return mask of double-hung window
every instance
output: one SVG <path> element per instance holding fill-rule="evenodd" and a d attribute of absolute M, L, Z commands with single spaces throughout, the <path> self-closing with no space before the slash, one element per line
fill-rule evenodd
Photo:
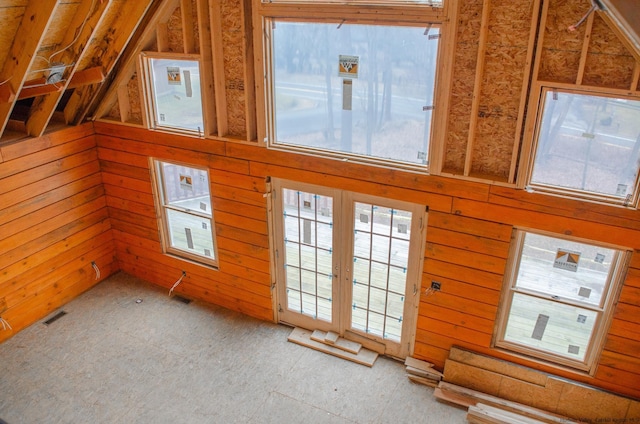
<path fill-rule="evenodd" d="M 154 171 L 156 196 L 163 249 L 167 253 L 190 260 L 208 265 L 217 266 L 217 260 L 214 225 L 208 170 L 204 168 L 158 160 L 151 160 Z"/>
<path fill-rule="evenodd" d="M 434 117 L 436 76 L 440 34 L 440 26 L 435 24 L 393 25 L 344 22 L 315 22 L 286 19 L 269 18 L 266 26 L 269 76 L 267 107 L 268 145 L 274 148 L 426 171 Z"/>
<path fill-rule="evenodd" d="M 534 153 L 526 185 L 531 190 L 558 194 L 571 197 L 627 206 L 636 206 L 638 201 L 639 170 L 640 166 L 640 98 L 619 97 L 576 91 L 564 91 L 546 87 L 541 93 L 541 104 L 534 139 Z"/>
<path fill-rule="evenodd" d="M 589 372 L 593 371 L 593 366 L 601 350 L 613 311 L 614 304 L 624 277 L 630 253 L 623 248 L 584 240 L 569 239 L 560 236 L 515 229 L 509 264 L 506 274 L 497 332 L 494 339 L 495 346 L 543 360 Z"/>

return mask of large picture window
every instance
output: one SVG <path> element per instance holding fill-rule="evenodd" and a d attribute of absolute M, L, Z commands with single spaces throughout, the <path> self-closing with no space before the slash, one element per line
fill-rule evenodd
<path fill-rule="evenodd" d="M 640 165 L 640 99 L 618 98 L 582 93 L 545 89 L 542 93 L 542 109 L 536 133 L 536 148 L 529 181 L 530 189 L 550 192 L 622 205 L 636 205 L 638 200 L 638 172 Z"/>
<path fill-rule="evenodd" d="M 510 267 L 505 274 L 505 284 L 497 334 L 495 340 L 496 346 L 585 371 L 590 371 L 602 346 L 616 297 L 623 280 L 629 253 L 621 248 L 603 245 L 598 243 L 521 230 L 516 230 L 512 246 Z"/>
<path fill-rule="evenodd" d="M 208 173 L 206 169 L 168 162 L 154 160 L 153 163 L 158 206 L 160 210 L 159 217 L 164 251 L 183 258 L 210 265 L 217 265 L 217 260 L 214 225 Z"/>
<path fill-rule="evenodd" d="M 440 33 L 439 27 L 427 25 L 422 27 L 302 22 L 272 20 L 269 29 L 271 76 L 269 110 L 269 146 L 378 162 L 386 162 L 426 170 L 435 103 L 434 94 Z"/>

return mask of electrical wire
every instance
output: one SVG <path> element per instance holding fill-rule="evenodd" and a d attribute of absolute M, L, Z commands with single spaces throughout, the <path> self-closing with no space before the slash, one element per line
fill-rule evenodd
<path fill-rule="evenodd" d="M 174 289 L 181 283 L 183 279 L 186 275 L 186 271 L 182 271 L 182 275 L 181 276 L 171 288 L 169 291 L 169 296 L 171 296 Z"/>
<path fill-rule="evenodd" d="M 8 328 L 8 329 L 12 330 L 12 328 L 11 326 L 4 318 L 0 317 L 0 324 L 2 324 L 3 330 L 7 330 L 7 326 Z"/>
<path fill-rule="evenodd" d="M 48 59 L 48 63 L 50 63 L 51 59 L 55 56 L 65 51 L 71 47 L 78 39 L 82 33 L 86 24 L 87 23 L 92 12 L 96 4 L 96 0 L 92 0 L 92 3 L 82 24 L 77 30 L 76 36 L 71 43 L 62 49 L 59 50 L 50 55 Z"/>
<path fill-rule="evenodd" d="M 600 9 L 600 7 L 597 3 L 596 1 L 592 0 L 592 6 L 582 18 L 575 24 L 568 27 L 569 32 L 577 31 L 576 30 L 589 16 L 589 15 L 595 11 Z"/>

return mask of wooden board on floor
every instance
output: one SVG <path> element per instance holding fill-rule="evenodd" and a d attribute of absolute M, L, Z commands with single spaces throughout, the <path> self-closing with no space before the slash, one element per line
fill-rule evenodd
<path fill-rule="evenodd" d="M 363 348 L 356 354 L 351 353 L 335 347 L 311 339 L 311 331 L 299 328 L 296 327 L 288 337 L 288 341 L 339 357 L 347 360 L 371 367 L 374 363 L 378 356 L 378 354 Z"/>
<path fill-rule="evenodd" d="M 314 341 L 338 348 L 352 354 L 357 355 L 360 350 L 361 350 L 362 346 L 360 343 L 350 341 L 340 337 L 332 338 L 329 333 L 319 330 L 314 330 L 310 337 Z M 330 340 L 334 340 L 333 342 Z"/>

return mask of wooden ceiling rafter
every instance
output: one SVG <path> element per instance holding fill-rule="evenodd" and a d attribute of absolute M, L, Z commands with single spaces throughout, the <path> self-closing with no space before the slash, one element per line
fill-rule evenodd
<path fill-rule="evenodd" d="M 90 49 L 91 41 L 99 29 L 108 9 L 115 7 L 116 2 L 112 0 L 104 1 L 84 0 L 78 9 L 71 26 L 77 30 L 67 32 L 63 40 L 63 45 L 67 47 L 56 61 L 66 64 L 74 63 L 69 68 L 67 78 L 59 83 L 59 89 L 36 98 L 31 108 L 31 112 L 26 124 L 27 135 L 37 137 L 43 134 L 63 95 L 74 79 L 77 70 L 82 60 Z M 80 79 L 76 79 L 74 86 L 79 87 Z M 85 82 L 90 83 L 94 80 L 85 78 Z M 98 68 L 100 75 L 104 72 Z"/>
<path fill-rule="evenodd" d="M 154 2 L 161 1 L 159 0 L 132 1 L 120 2 L 122 5 L 118 17 L 113 21 L 118 26 L 110 29 L 110 37 L 104 40 L 106 46 L 100 56 L 95 58 L 104 69 L 105 74 L 108 75 L 114 70 L 122 54 L 135 33 L 139 25 Z M 88 109 L 100 91 L 100 89 L 104 82 L 89 85 L 76 89 L 71 96 L 64 110 L 65 121 L 69 124 L 76 125 L 82 122 L 87 115 Z"/>
<path fill-rule="evenodd" d="M 36 57 L 58 5 L 58 0 L 33 0 L 27 5 L 3 68 L 0 74 L 0 79 L 3 83 L 2 90 L 7 101 L 0 103 L 0 134 L 3 134 L 18 98 L 18 94 L 27 80 L 28 73 Z"/>
<path fill-rule="evenodd" d="M 156 40 L 160 44 L 161 33 L 157 30 L 165 25 L 177 7 L 179 7 L 179 0 L 164 0 L 154 15 L 148 20 L 147 24 L 135 43 L 135 45 L 129 46 L 128 51 L 118 67 L 118 71 L 104 93 L 100 96 L 101 102 L 95 106 L 94 116 L 104 116 L 117 103 L 119 98 L 126 97 L 126 87 L 129 82 L 136 72 L 138 59 L 139 55 L 142 51 L 151 49 L 152 45 Z M 126 123 L 126 116 L 121 116 L 121 121 Z"/>

